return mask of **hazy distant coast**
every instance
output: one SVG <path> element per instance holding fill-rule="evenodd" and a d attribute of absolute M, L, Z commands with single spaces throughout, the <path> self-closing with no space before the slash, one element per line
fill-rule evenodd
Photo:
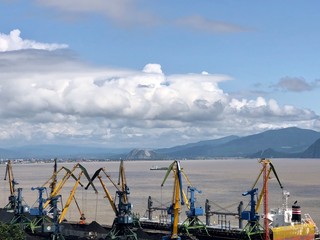
<path fill-rule="evenodd" d="M 258 158 L 262 157 L 269 158 L 320 158 L 320 132 L 312 130 L 293 127 L 266 131 L 264 132 L 242 137 L 232 135 L 222 138 L 210 140 L 206 140 L 194 143 L 166 148 L 158 149 L 146 149 L 143 147 L 135 149 L 114 148 L 114 149 L 98 147 L 82 146 L 54 145 L 37 145 L 21 146 L 6 148 L 0 148 L 0 160 L 5 161 L 9 159 L 15 159 L 33 161 L 45 160 L 55 158 L 67 161 L 84 160 L 88 161 L 93 160 L 97 161 L 126 159 L 127 160 L 161 160 L 184 159 L 201 159 L 224 158 Z"/>

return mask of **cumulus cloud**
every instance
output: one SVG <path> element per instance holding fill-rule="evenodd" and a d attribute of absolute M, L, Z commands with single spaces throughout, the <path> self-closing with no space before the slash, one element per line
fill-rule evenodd
<path fill-rule="evenodd" d="M 220 82 L 230 80 L 230 76 L 205 73 L 193 74 L 165 75 L 158 64 L 148 64 L 140 71 L 124 69 L 98 68 L 86 65 L 66 53 L 34 50 L 0 53 L 1 62 L 15 62 L 15 71 L 10 70 L 10 64 L 0 65 L 0 102 L 2 107 L 0 111 L 0 138 L 4 140 L 15 139 L 50 141 L 65 139 L 77 141 L 120 142 L 124 144 L 136 143 L 146 141 L 138 145 L 155 143 L 164 137 L 172 136 L 165 143 L 170 144 L 170 140 L 176 138 L 186 141 L 197 133 L 200 139 L 203 135 L 218 134 L 226 135 L 235 133 L 236 129 L 251 129 L 259 123 L 267 122 L 276 124 L 293 121 L 305 121 L 315 118 L 315 114 L 310 111 L 299 109 L 292 106 L 279 106 L 275 100 L 267 100 L 261 97 L 254 100 L 230 98 L 219 86 Z"/>
<path fill-rule="evenodd" d="M 320 86 L 320 81 L 318 80 L 316 80 L 312 82 L 307 82 L 304 78 L 290 77 L 284 77 L 286 78 L 281 78 L 278 83 L 272 86 L 273 87 L 278 90 L 289 91 L 295 92 L 299 92 L 310 91 Z"/>
<path fill-rule="evenodd" d="M 66 50 L 53 51 L 33 49 L 23 49 L 21 50 L 0 52 L 0 139 L 1 143 L 13 140 L 17 145 L 20 141 L 41 142 L 58 142 L 102 144 L 116 145 L 124 147 L 141 146 L 150 147 L 171 146 L 179 143 L 218 137 L 234 134 L 247 134 L 272 128 L 298 124 L 318 124 L 319 117 L 312 111 L 298 108 L 288 105 L 280 106 L 276 100 L 259 97 L 255 99 L 236 98 L 230 96 L 220 88 L 219 83 L 233 79 L 229 76 L 207 73 L 209 72 L 167 75 L 160 64 L 154 63 L 146 64 L 141 70 L 137 70 L 103 67 L 95 67 L 82 62 L 70 52 Z"/>
<path fill-rule="evenodd" d="M 20 36 L 20 30 L 16 29 L 11 31 L 8 35 L 1 33 L 0 34 L 0 52 L 11 51 L 25 49 L 37 49 L 48 50 L 50 51 L 59 49 L 66 48 L 69 46 L 65 44 L 58 44 L 52 43 L 54 44 L 41 43 L 31 40 L 26 40 L 28 39 L 23 40 Z"/>
<path fill-rule="evenodd" d="M 267 100 L 262 97 L 258 97 L 258 98 L 251 100 L 244 99 L 240 100 L 236 99 L 232 99 L 230 103 L 231 109 L 232 110 L 236 111 L 236 114 L 249 119 L 265 119 L 272 120 L 274 124 L 275 122 L 288 121 L 301 121 L 313 119 L 317 119 L 317 115 L 313 111 L 305 109 L 300 109 L 290 105 L 285 105 L 281 107 L 278 105 L 277 101 L 273 99 Z"/>
<path fill-rule="evenodd" d="M 246 28 L 238 25 L 219 21 L 211 20 L 205 18 L 199 15 L 192 15 L 194 16 L 190 16 L 176 20 L 175 24 L 179 26 L 182 26 L 189 29 L 196 30 L 204 31 L 210 33 L 227 33 L 244 32 L 250 30 Z"/>

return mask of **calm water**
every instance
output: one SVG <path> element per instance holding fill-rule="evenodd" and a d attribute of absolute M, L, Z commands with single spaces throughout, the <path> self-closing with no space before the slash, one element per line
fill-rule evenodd
<path fill-rule="evenodd" d="M 262 166 L 257 159 L 230 159 L 226 160 L 189 160 L 181 161 L 181 165 L 193 186 L 202 191 L 202 194 L 196 194 L 198 204 L 204 208 L 205 199 L 209 199 L 212 205 L 212 210 L 236 212 L 239 202 L 243 200 L 245 207 L 249 202 L 249 196 L 243 197 L 242 193 L 250 189 L 257 178 Z M 303 214 L 308 212 L 320 227 L 320 188 L 319 179 L 320 159 L 273 159 L 272 162 L 285 189 L 290 192 L 289 207 L 295 201 L 299 202 Z M 160 166 L 169 166 L 173 161 L 130 161 L 125 163 L 127 183 L 130 188 L 130 201 L 133 205 L 133 211 L 143 216 L 146 210 L 148 196 L 152 196 L 155 206 L 167 206 L 171 200 L 173 187 L 173 178 L 169 176 L 163 188 L 160 186 L 167 171 L 151 171 L 150 168 L 155 165 Z M 23 196 L 26 203 L 31 206 L 37 201 L 38 191 L 32 191 L 31 187 L 40 187 L 52 176 L 53 164 L 13 164 L 14 179 L 20 184 L 16 186 L 23 189 Z M 82 210 L 85 214 L 88 222 L 95 220 L 100 223 L 111 224 L 114 215 L 97 178 L 94 183 L 99 191 L 96 195 L 92 189 L 86 190 L 79 188 L 76 193 L 76 198 Z M 119 162 L 82 163 L 91 176 L 99 167 L 105 167 L 113 180 L 117 183 Z M 269 180 L 269 208 L 276 208 L 282 206 L 282 192 L 275 178 Z M 5 165 L 0 165 L 1 182 L 1 190 L 0 205 L 4 206 L 8 203 L 9 189 L 8 182 L 3 180 L 5 172 Z M 66 216 L 68 220 L 78 221 L 80 216 L 73 201 Z M 65 204 L 75 182 L 72 178 L 67 183 L 61 192 Z M 116 190 L 104 175 L 104 182 L 113 196 Z M 58 165 L 71 168 L 76 164 L 66 163 Z M 83 176 L 81 181 L 86 185 L 87 181 Z M 64 174 L 62 171 L 57 178 L 61 179 Z M 261 190 L 261 181 L 256 185 Z M 155 217 L 161 213 L 154 213 Z M 186 190 L 187 181 L 184 182 Z M 217 221 L 213 217 L 212 222 Z M 80 173 L 76 170 L 75 175 Z"/>

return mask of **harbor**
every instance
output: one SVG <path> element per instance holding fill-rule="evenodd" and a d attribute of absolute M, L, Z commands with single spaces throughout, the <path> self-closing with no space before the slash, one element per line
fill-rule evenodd
<path fill-rule="evenodd" d="M 190 235 L 199 239 L 237 239 L 241 238 L 246 239 L 242 232 L 248 221 L 244 220 L 240 225 L 238 208 L 241 201 L 243 205 L 243 211 L 248 211 L 250 207 L 250 197 L 242 194 L 250 189 L 262 168 L 257 159 L 221 159 L 219 160 L 185 160 L 180 162 L 183 171 L 191 182 L 201 193 L 195 192 L 195 209 L 203 208 L 203 215 L 199 216 L 199 220 L 205 224 L 209 235 L 205 232 L 193 234 L 195 230 L 190 230 Z M 166 182 L 161 188 L 161 184 L 168 170 L 158 171 L 151 171 L 152 166 L 170 166 L 173 161 L 123 161 L 126 177 L 126 183 L 130 190 L 128 198 L 133 207 L 129 210 L 134 218 L 140 220 L 140 225 L 131 225 L 139 239 L 158 239 L 171 233 L 171 220 L 167 210 L 172 202 L 173 182 L 171 174 L 167 178 Z M 115 214 L 111 206 L 105 196 L 104 191 L 97 179 L 93 181 L 98 193 L 90 187 L 86 190 L 80 187 L 75 193 L 79 208 L 72 201 L 65 215 L 68 224 L 63 229 L 69 236 L 76 233 L 75 228 L 83 228 L 83 236 L 89 237 L 88 233 L 94 231 L 84 230 L 92 228 L 99 229 L 103 237 L 111 230 Z M 314 167 L 318 164 L 317 160 L 303 159 L 309 163 L 304 165 L 303 174 L 293 174 L 293 169 L 302 169 L 302 163 L 296 159 L 274 159 L 273 162 L 281 182 L 286 190 L 291 192 L 288 201 L 289 208 L 297 200 L 301 206 L 302 218 L 308 213 L 315 223 L 319 222 L 317 211 L 319 211 L 315 204 L 318 198 L 313 176 L 317 174 Z M 19 188 L 23 188 L 23 200 L 30 205 L 37 200 L 37 194 L 30 188 L 42 186 L 52 175 L 53 167 L 53 163 L 13 164 L 12 169 Z M 79 164 L 85 167 L 91 178 L 97 169 L 104 168 L 108 174 L 103 177 L 107 189 L 115 196 L 115 192 L 112 185 L 106 176 L 108 175 L 113 179 L 118 180 L 119 168 L 120 161 L 112 162 L 84 162 Z M 273 176 L 269 183 L 269 203 L 270 209 L 283 206 L 283 191 Z M 62 202 L 66 203 L 74 186 L 75 180 L 71 179 L 65 185 L 60 193 L 63 197 Z M 8 202 L 9 191 L 7 182 L 2 185 L 2 206 Z M 186 206 L 181 206 L 179 221 L 180 225 L 186 217 Z M 59 163 L 59 167 L 64 166 L 71 170 L 77 163 Z M 84 225 L 79 224 L 80 220 L 79 207 L 86 217 Z M 189 183 L 184 180 L 183 188 L 186 193 Z M 1 172 L 5 172 L 5 165 L 1 165 Z M 208 205 L 210 205 L 210 217 L 208 213 Z M 81 182 L 86 183 L 85 176 Z M 150 209 L 152 209 L 152 215 L 150 220 Z M 152 201 L 152 206 L 150 206 L 150 196 Z M 260 234 L 257 239 L 263 239 Z M 182 234 L 182 238 L 189 234 Z M 33 176 L 36 171 L 37 177 Z M 257 186 L 261 187 L 260 181 Z M 187 196 L 190 198 L 190 191 Z"/>

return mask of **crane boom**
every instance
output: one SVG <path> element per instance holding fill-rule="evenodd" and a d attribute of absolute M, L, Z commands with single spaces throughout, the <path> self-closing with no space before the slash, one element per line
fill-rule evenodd
<path fill-rule="evenodd" d="M 97 191 L 94 185 L 91 181 L 90 177 L 87 171 L 81 164 L 77 163 L 71 170 L 63 166 L 56 172 L 54 172 L 53 176 L 42 186 L 44 186 L 51 180 L 57 179 L 56 178 L 57 176 L 60 171 L 65 170 L 66 172 L 62 179 L 59 181 L 51 193 L 49 198 L 46 202 L 44 206 L 45 209 L 49 204 L 50 203 L 50 199 L 60 194 L 60 192 L 70 177 L 72 177 L 79 185 L 83 187 L 83 185 L 80 181 L 73 173 L 74 173 L 76 169 L 80 169 L 81 175 L 84 174 L 86 177 L 89 183 L 90 184 L 91 184 L 97 194 Z"/>
<path fill-rule="evenodd" d="M 283 189 L 283 187 L 278 176 L 276 171 L 271 161 L 267 159 L 261 159 L 260 162 L 263 166 L 252 188 L 253 190 L 263 173 L 266 173 L 265 180 L 266 181 L 267 181 L 271 178 L 270 177 L 271 172 L 273 172 L 279 184 L 281 189 Z M 262 189 L 259 195 L 259 197 L 257 201 L 256 210 L 256 212 L 258 212 L 260 208 L 262 201 L 266 191 L 266 187 L 267 185 L 265 182 L 262 187 Z"/>
<path fill-rule="evenodd" d="M 117 211 L 116 205 L 111 195 L 105 185 L 102 180 L 102 177 L 100 176 L 98 176 L 98 178 L 106 195 L 106 197 L 107 197 L 112 208 L 116 216 L 118 215 L 118 209 Z"/>
<path fill-rule="evenodd" d="M 123 196 L 122 194 L 122 199 L 123 203 L 128 203 L 128 199 L 127 194 L 129 194 L 129 187 L 128 189 L 126 179 L 124 166 L 123 161 L 124 160 L 121 160 L 119 168 L 118 185 L 120 185 L 122 190 Z"/>
<path fill-rule="evenodd" d="M 257 201 L 256 208 L 256 212 L 258 212 L 260 208 L 263 198 L 265 194 L 266 187 L 266 183 L 265 185 L 264 183 L 261 191 L 259 195 L 259 197 Z M 265 179 L 269 179 L 271 171 L 271 168 L 268 170 L 267 171 Z M 262 171 L 266 171 L 265 166 L 264 166 L 262 170 Z"/>
<path fill-rule="evenodd" d="M 15 193 L 15 185 L 17 184 L 14 179 L 12 167 L 11 162 L 11 160 L 10 160 L 7 162 L 5 175 L 4 180 L 7 180 L 7 176 L 8 178 L 9 185 L 10 191 L 10 195 L 14 195 Z"/>
<path fill-rule="evenodd" d="M 116 183 L 112 180 L 110 176 L 105 170 L 105 168 L 99 168 L 94 174 L 91 179 L 90 181 L 85 188 L 87 190 L 92 183 L 93 183 L 94 179 L 100 175 L 100 172 L 103 172 L 105 175 L 117 190 L 120 191 L 120 190 Z"/>
<path fill-rule="evenodd" d="M 117 208 L 114 200 L 109 191 L 104 183 L 100 174 L 102 172 L 109 180 L 116 189 L 117 192 L 121 192 L 121 190 L 118 186 L 122 181 L 123 177 L 120 177 L 120 172 L 119 174 L 118 185 L 111 179 L 110 175 L 106 172 L 105 168 L 99 168 L 94 174 L 91 179 L 91 180 L 85 188 L 87 190 L 89 186 L 93 183 L 94 180 L 98 177 L 98 178 L 108 200 L 116 216 L 118 216 L 119 212 Z M 121 170 L 121 168 L 118 170 L 122 171 L 123 167 Z M 120 165 L 121 167 L 121 164 Z"/>
<path fill-rule="evenodd" d="M 44 205 L 44 209 L 45 208 L 49 205 L 50 201 L 50 198 L 52 198 L 58 195 L 65 184 L 70 177 L 71 175 L 77 182 L 77 178 L 74 176 L 73 172 L 75 169 L 75 168 L 72 170 L 71 171 L 67 168 L 63 166 L 58 170 L 58 171 L 53 174 L 51 178 L 50 178 L 41 186 L 44 187 L 51 179 L 53 183 L 56 179 L 58 174 L 63 170 L 67 171 L 66 172 L 62 179 L 56 184 L 55 188 L 51 190 L 50 196 L 49 198 Z"/>
<path fill-rule="evenodd" d="M 73 200 L 76 190 L 80 182 L 81 177 L 83 173 L 83 171 L 81 171 L 74 186 L 66 203 L 60 216 L 59 220 L 59 224 L 63 221 L 66 214 L 68 210 L 72 200 Z"/>

